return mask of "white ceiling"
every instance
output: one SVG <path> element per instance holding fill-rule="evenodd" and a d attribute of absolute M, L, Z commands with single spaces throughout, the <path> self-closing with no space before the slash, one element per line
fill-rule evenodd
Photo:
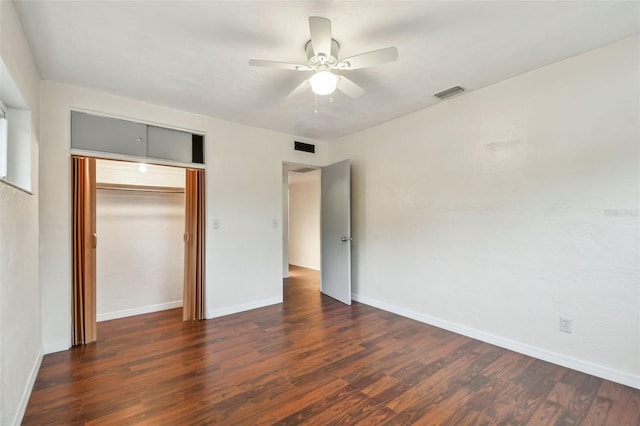
<path fill-rule="evenodd" d="M 284 1 L 44 1 L 20 0 L 15 2 L 43 78 L 111 93 L 231 121 L 321 140 L 330 140 L 442 102 L 431 95 L 456 84 L 470 91 L 639 33 L 639 2 L 473 1 L 362 1 L 352 2 Z M 390 46 L 398 47 L 399 61 L 367 69 L 349 71 L 347 75 L 368 92 L 355 101 L 338 92 L 330 103 L 328 97 L 318 97 L 318 114 L 314 114 L 314 95 L 310 92 L 290 101 L 285 96 L 307 77 L 309 73 L 250 67 L 246 64 L 250 58 L 306 63 L 304 47 L 309 38 L 307 18 L 315 15 L 332 19 L 333 37 L 341 44 L 340 58 Z"/>

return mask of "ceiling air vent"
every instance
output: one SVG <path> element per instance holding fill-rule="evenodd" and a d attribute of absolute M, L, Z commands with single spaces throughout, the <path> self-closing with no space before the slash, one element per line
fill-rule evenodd
<path fill-rule="evenodd" d="M 315 168 L 305 167 L 302 168 L 293 170 L 292 171 L 292 172 L 301 173 L 306 173 L 315 170 Z"/>
<path fill-rule="evenodd" d="M 465 89 L 459 86 L 455 86 L 440 92 L 433 95 L 434 96 L 440 99 L 445 99 L 453 96 L 463 92 Z"/>

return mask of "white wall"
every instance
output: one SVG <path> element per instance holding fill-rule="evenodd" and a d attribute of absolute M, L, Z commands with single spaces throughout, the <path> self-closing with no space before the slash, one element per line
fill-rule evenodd
<path fill-rule="evenodd" d="M 330 143 L 330 162 L 348 158 L 352 160 L 354 294 L 359 300 L 584 371 L 640 387 L 639 160 L 639 92 L 638 38 L 632 38 L 516 77 Z M 559 333 L 559 314 L 573 318 L 573 334 Z"/>
<path fill-rule="evenodd" d="M 97 256 L 97 320 L 101 321 L 169 309 L 182 306 L 183 291 L 184 251 L 183 235 L 185 219 L 184 214 L 184 193 L 133 191 L 98 189 L 96 207 L 98 243 Z M 185 187 L 185 169 L 172 167 L 148 166 L 144 174 L 137 169 L 139 164 L 98 160 L 96 170 L 97 182 L 155 186 Z"/>
<path fill-rule="evenodd" d="M 289 172 L 288 186 L 289 194 L 289 232 L 288 236 L 289 246 L 289 263 L 293 265 L 320 270 L 320 169 L 304 173 Z"/>
<path fill-rule="evenodd" d="M 31 189 L 36 195 L 29 194 L 0 182 L 0 425 L 20 424 L 42 356 L 41 343 L 40 297 L 38 281 L 38 159 L 39 75 L 12 2 L 2 1 L 0 5 L 0 55 L 16 83 L 31 112 L 31 138 L 27 141 L 30 145 L 31 165 Z"/>
<path fill-rule="evenodd" d="M 326 143 L 316 142 L 317 155 L 293 151 L 293 141 L 298 137 L 240 125 L 120 97 L 52 82 L 41 82 L 41 124 L 42 146 L 40 217 L 40 273 L 43 303 L 43 339 L 45 352 L 67 349 L 70 344 L 70 232 L 69 157 L 70 135 L 70 110 L 75 108 L 147 123 L 205 134 L 206 154 L 206 215 L 207 219 L 206 266 L 207 317 L 213 317 L 282 301 L 282 161 L 322 165 L 326 160 Z M 213 230 L 213 219 L 219 219 L 220 229 Z M 277 227 L 272 226 L 275 219 Z"/>
<path fill-rule="evenodd" d="M 98 160 L 96 166 L 96 179 L 97 183 L 126 184 L 179 188 L 184 188 L 186 180 L 185 169 L 180 167 L 172 167 L 149 164 L 145 164 L 146 172 L 140 172 L 140 163 L 122 161 L 102 160 Z"/>

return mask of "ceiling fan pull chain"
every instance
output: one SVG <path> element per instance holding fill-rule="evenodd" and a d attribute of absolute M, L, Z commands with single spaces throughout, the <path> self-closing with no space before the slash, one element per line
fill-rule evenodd
<path fill-rule="evenodd" d="M 315 106 L 314 111 L 316 115 L 318 114 L 318 110 L 317 101 L 318 95 L 314 93 L 315 102 Z"/>

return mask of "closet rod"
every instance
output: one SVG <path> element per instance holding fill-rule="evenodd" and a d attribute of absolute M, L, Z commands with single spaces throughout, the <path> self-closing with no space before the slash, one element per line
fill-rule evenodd
<path fill-rule="evenodd" d="M 96 183 L 96 189 L 113 190 L 123 191 L 142 192 L 167 193 L 184 193 L 186 189 L 179 187 L 171 187 L 153 186 L 139 185 L 123 184 L 101 183 Z"/>

